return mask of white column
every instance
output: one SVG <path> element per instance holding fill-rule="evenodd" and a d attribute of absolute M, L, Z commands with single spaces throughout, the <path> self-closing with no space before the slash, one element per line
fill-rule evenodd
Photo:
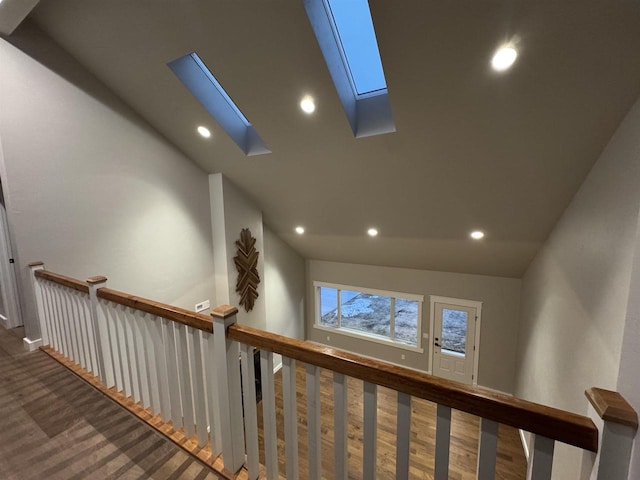
<path fill-rule="evenodd" d="M 29 264 L 30 274 L 33 290 L 36 302 L 36 306 L 40 329 L 42 344 L 44 345 L 48 345 L 50 341 L 47 327 L 45 319 L 45 315 L 42 289 L 35 275 L 36 271 L 40 270 L 44 270 L 44 262 L 34 262 Z"/>
<path fill-rule="evenodd" d="M 217 392 L 211 392 L 219 395 L 219 406 L 220 412 L 224 468 L 234 473 L 238 472 L 244 463 L 244 438 L 241 395 L 240 376 L 239 349 L 238 343 L 226 338 L 226 329 L 236 322 L 237 308 L 227 305 L 216 307 L 212 312 L 214 335 L 216 365 L 218 380 Z M 210 391 L 217 387 L 209 384 Z"/>
<path fill-rule="evenodd" d="M 584 392 L 590 402 L 587 415 L 591 418 L 599 431 L 598 450 L 597 454 L 585 451 L 583 463 L 583 473 L 582 478 L 590 478 L 590 480 L 629 479 L 629 470 L 633 445 L 638 425 L 637 413 L 620 393 L 597 388 L 592 388 Z"/>

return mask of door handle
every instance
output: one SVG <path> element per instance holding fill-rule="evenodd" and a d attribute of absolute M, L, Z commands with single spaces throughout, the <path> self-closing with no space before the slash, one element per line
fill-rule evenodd
<path fill-rule="evenodd" d="M 436 347 L 441 348 L 441 345 L 439 343 L 439 339 L 436 337 L 434 340 L 434 344 Z"/>

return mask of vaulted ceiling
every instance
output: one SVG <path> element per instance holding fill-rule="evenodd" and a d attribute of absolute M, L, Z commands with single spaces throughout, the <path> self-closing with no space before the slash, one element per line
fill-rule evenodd
<path fill-rule="evenodd" d="M 519 277 L 542 244 L 640 91 L 640 2 L 611 0 L 553 1 L 369 0 L 397 129 L 397 133 L 354 139 L 301 0 L 42 0 L 29 16 L 33 21 L 206 172 L 224 172 L 262 208 L 267 225 L 306 258 Z M 167 67 L 166 63 L 195 50 L 257 129 L 273 154 L 248 157 L 232 142 Z M 506 40 L 516 42 L 520 56 L 512 69 L 500 75 L 488 64 L 495 49 Z M 304 115 L 297 105 L 304 94 L 314 95 L 318 109 L 313 116 Z M 196 134 L 197 125 L 208 125 L 214 136 L 207 141 Z M 480 243 L 468 238 L 472 229 L 483 229 L 487 235 Z M 379 237 L 371 238 L 365 234 L 370 225 L 379 228 Z M 292 229 L 302 224 L 307 232 L 299 237 Z"/>

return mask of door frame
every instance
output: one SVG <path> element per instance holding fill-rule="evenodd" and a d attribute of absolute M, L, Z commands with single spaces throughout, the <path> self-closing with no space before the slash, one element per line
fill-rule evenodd
<path fill-rule="evenodd" d="M 479 357 L 480 349 L 480 338 L 482 311 L 483 302 L 479 301 L 464 299 L 431 295 L 430 298 L 429 344 L 428 349 L 428 373 L 433 374 L 434 349 L 433 337 L 434 339 L 435 311 L 435 303 L 446 303 L 452 305 L 457 305 L 466 307 L 475 308 L 477 317 L 475 325 L 474 346 L 475 346 L 473 358 L 473 370 L 472 385 L 477 387 L 478 383 Z"/>
<path fill-rule="evenodd" d="M 6 177 L 6 168 L 3 150 L 2 139 L 0 136 L 0 281 L 2 285 L 1 291 L 6 312 L 1 312 L 7 316 L 0 315 L 0 322 L 5 328 L 9 329 L 24 325 L 20 297 L 20 292 L 17 280 L 15 257 L 13 253 L 12 244 L 12 237 L 9 230 L 9 224 L 7 210 L 7 206 L 8 200 L 4 190 L 7 184 Z"/>

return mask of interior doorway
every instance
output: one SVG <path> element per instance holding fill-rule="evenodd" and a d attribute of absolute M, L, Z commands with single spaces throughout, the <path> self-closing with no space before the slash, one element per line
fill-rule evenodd
<path fill-rule="evenodd" d="M 444 297 L 431 297 L 432 339 L 432 373 L 437 376 L 467 384 L 477 384 L 481 312 L 482 302 Z"/>

